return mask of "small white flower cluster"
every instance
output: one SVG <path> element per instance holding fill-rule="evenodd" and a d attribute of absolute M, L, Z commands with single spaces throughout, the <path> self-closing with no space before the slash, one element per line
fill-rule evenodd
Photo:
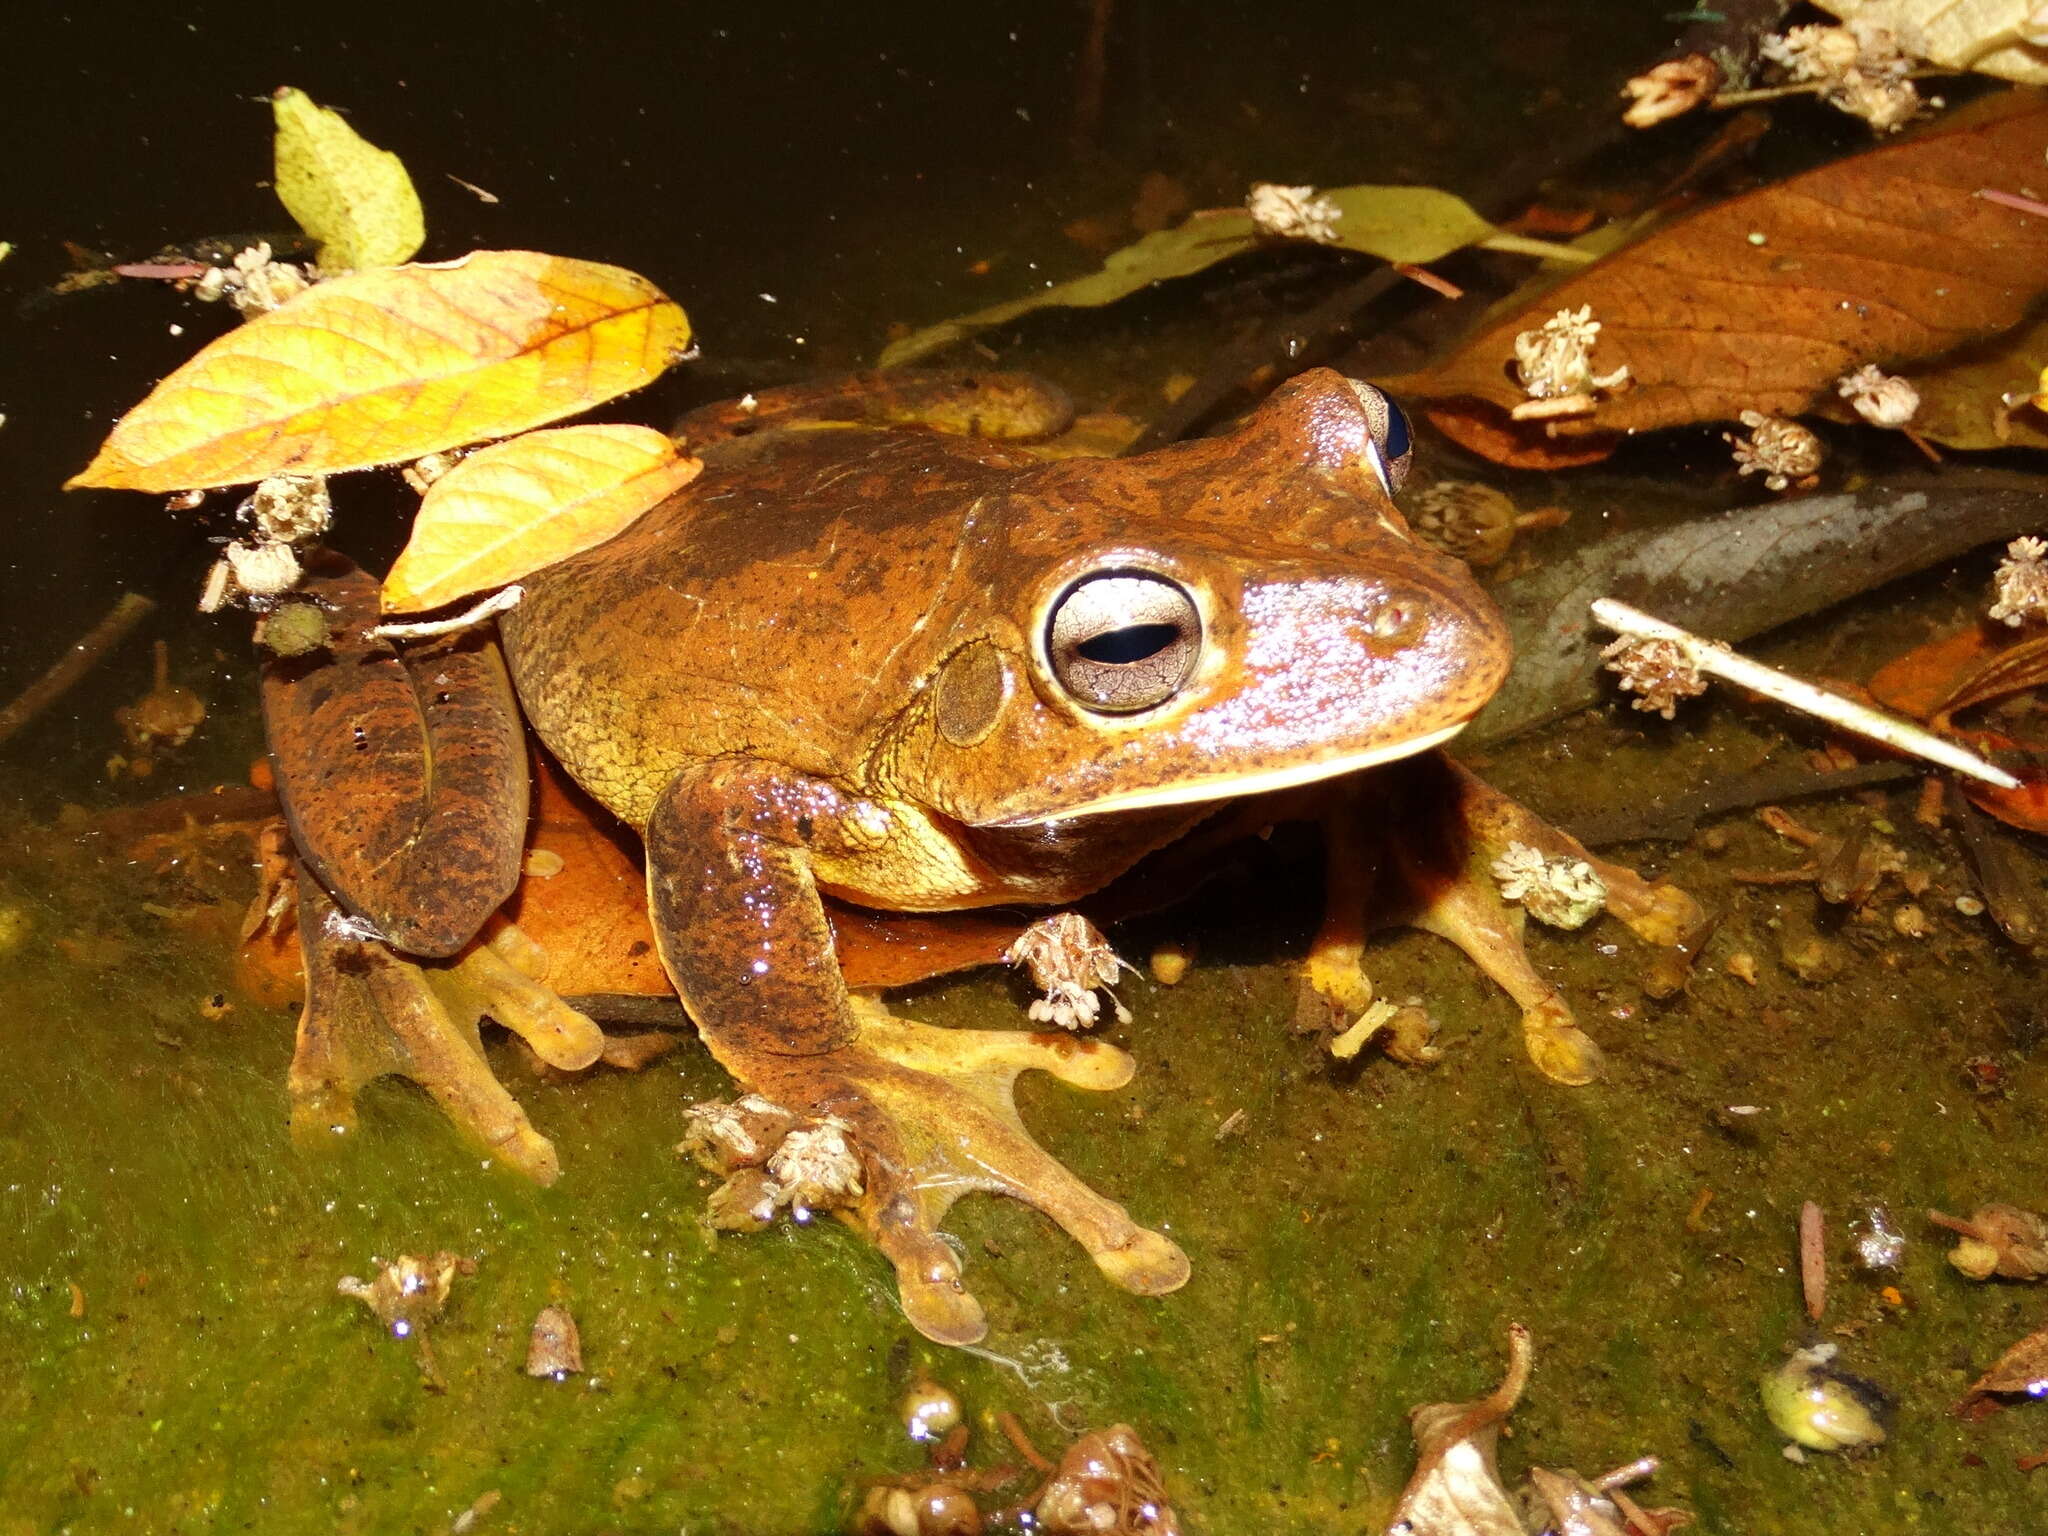
<path fill-rule="evenodd" d="M 230 267 L 212 266 L 192 287 L 192 294 L 203 301 L 213 302 L 225 299 L 245 316 L 272 311 L 311 285 L 305 270 L 295 265 L 272 260 L 272 248 L 264 241 L 237 253 Z"/>
<path fill-rule="evenodd" d="M 1987 614 L 1993 620 L 2017 627 L 2028 621 L 2048 619 L 2048 539 L 2024 535 L 2012 541 L 1994 575 L 1996 601 Z"/>
<path fill-rule="evenodd" d="M 1587 304 L 1576 310 L 1562 309 L 1539 327 L 1519 333 L 1514 340 L 1514 368 L 1519 383 L 1531 400 L 1513 411 L 1516 417 L 1556 414 L 1541 407 L 1530 410 L 1530 402 L 1551 402 L 1574 409 L 1591 410 L 1595 392 L 1618 390 L 1628 383 L 1630 375 L 1626 364 L 1604 375 L 1594 373 L 1590 356 L 1602 327 Z"/>
<path fill-rule="evenodd" d="M 1900 428 L 1910 421 L 1920 406 L 1920 396 L 1916 388 L 1904 378 L 1886 375 L 1876 365 L 1866 365 L 1837 380 L 1837 391 L 1865 422 L 1884 428 Z"/>
<path fill-rule="evenodd" d="M 1674 718 L 1677 701 L 1703 693 L 1707 685 L 1696 656 L 1686 644 L 1672 639 L 1624 636 L 1604 647 L 1601 654 L 1608 670 L 1616 672 L 1621 689 L 1640 695 L 1632 702 L 1636 710 L 1658 713 L 1667 720 Z"/>
<path fill-rule="evenodd" d="M 1784 34 L 1765 36 L 1761 46 L 1762 56 L 1781 67 L 1795 84 L 1817 84 L 1821 98 L 1846 113 L 1866 120 L 1876 132 L 1897 131 L 1918 113 L 1923 103 L 1910 77 L 1913 65 L 1896 30 L 1881 21 L 1859 16 L 1840 26 L 1814 25 L 1794 27 Z"/>
<path fill-rule="evenodd" d="M 759 1095 L 749 1094 L 732 1103 L 714 1101 L 692 1106 L 685 1113 L 686 1133 L 677 1149 L 711 1171 L 728 1175 L 726 1184 L 712 1198 L 712 1217 L 717 1226 L 758 1228 L 766 1225 L 784 1208 L 802 1220 L 812 1211 L 847 1206 L 865 1191 L 860 1158 L 851 1141 L 849 1125 L 835 1117 L 804 1118 Z"/>
<path fill-rule="evenodd" d="M 262 612 L 297 584 L 303 569 L 295 546 L 318 538 L 331 524 L 332 509 L 325 476 L 276 476 L 262 481 L 237 510 L 238 519 L 252 528 L 252 535 L 228 544 L 208 575 L 199 604 L 200 612 L 213 612 L 237 599 Z"/>
<path fill-rule="evenodd" d="M 1724 432 L 1724 440 L 1730 444 L 1740 475 L 1761 474 L 1767 488 L 1775 492 L 1791 488 L 1812 489 L 1825 454 L 1817 436 L 1798 422 L 1745 409 L 1739 419 L 1751 435 L 1746 438 Z"/>
<path fill-rule="evenodd" d="M 1338 240 L 1337 226 L 1342 216 L 1342 207 L 1333 200 L 1319 194 L 1314 186 L 1290 186 L 1267 183 L 1254 183 L 1246 197 L 1245 205 L 1258 231 L 1267 236 L 1329 244 Z"/>
<path fill-rule="evenodd" d="M 1626 83 L 1622 93 L 1631 103 L 1622 116 L 1626 126 L 1645 129 L 1688 111 L 1714 97 L 1726 80 L 1721 66 L 1711 57 L 1696 53 L 1665 61 Z"/>
<path fill-rule="evenodd" d="M 1047 995 L 1030 1003 L 1028 1015 L 1033 1021 L 1051 1023 L 1063 1029 L 1078 1030 L 1094 1024 L 1100 1012 L 1097 990 L 1109 994 L 1119 1023 L 1128 1023 L 1132 1016 L 1110 989 L 1126 967 L 1096 926 L 1077 913 L 1061 912 L 1035 922 L 1014 940 L 1003 956 L 1007 964 L 1027 966 L 1034 986 Z"/>
<path fill-rule="evenodd" d="M 1588 862 L 1566 856 L 1547 857 L 1539 850 L 1522 842 L 1513 842 L 1490 865 L 1505 900 L 1520 903 L 1531 916 L 1548 925 L 1566 929 L 1581 928 L 1603 909 L 1607 893 L 1604 883 Z"/>

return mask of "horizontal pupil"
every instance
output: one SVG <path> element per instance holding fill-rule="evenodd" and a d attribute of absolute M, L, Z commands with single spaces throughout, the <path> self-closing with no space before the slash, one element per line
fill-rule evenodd
<path fill-rule="evenodd" d="M 1173 624 L 1152 623 L 1127 626 L 1091 637 L 1075 646 L 1076 654 L 1089 661 L 1101 664 L 1128 664 L 1152 658 L 1180 637 L 1180 629 Z"/>

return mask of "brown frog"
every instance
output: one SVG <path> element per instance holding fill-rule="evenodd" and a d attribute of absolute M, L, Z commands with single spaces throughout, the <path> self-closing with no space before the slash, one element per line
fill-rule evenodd
<path fill-rule="evenodd" d="M 1034 1066 L 1082 1087 L 1120 1087 L 1133 1063 L 1111 1045 L 1070 1035 L 932 1028 L 894 1015 L 841 978 L 825 899 L 912 913 L 1076 902 L 1244 796 L 1257 819 L 1313 814 L 1333 829 L 1331 911 L 1309 959 L 1315 986 L 1347 1011 L 1372 999 L 1360 962 L 1368 901 L 1393 886 L 1412 920 L 1462 945 L 1523 1004 L 1532 1056 L 1554 1078 L 1585 1081 L 1598 1056 L 1520 950 L 1520 912 L 1505 908 L 1483 868 L 1511 840 L 1577 858 L 1581 850 L 1434 755 L 1505 678 L 1510 648 L 1502 619 L 1463 565 L 1413 541 L 1391 499 L 1407 461 L 1406 425 L 1379 391 L 1321 369 L 1292 380 L 1231 434 L 1118 461 L 1045 462 L 1022 448 L 917 430 L 811 424 L 786 411 L 765 431 L 728 410 L 700 427 L 703 476 L 611 542 L 537 575 L 501 627 L 511 678 L 533 731 L 582 787 L 643 836 L 651 924 L 661 962 L 713 1054 L 751 1096 L 699 1119 L 696 1137 L 732 1171 L 725 1211 L 792 1202 L 836 1208 L 874 1239 L 895 1265 L 906 1315 L 935 1340 L 971 1343 L 987 1328 L 938 1225 L 962 1192 L 998 1191 L 1037 1205 L 1078 1240 L 1112 1281 L 1141 1294 L 1169 1293 L 1189 1275 L 1181 1249 L 1084 1185 L 1030 1139 L 1011 1101 L 1014 1078 Z M 1610 909 L 1652 940 L 1674 942 L 1697 914 L 1679 893 L 1600 864 Z M 576 1066 L 597 1054 L 596 1036 L 544 1019 L 526 1034 Z M 366 911 L 330 866 L 306 899 Z"/>

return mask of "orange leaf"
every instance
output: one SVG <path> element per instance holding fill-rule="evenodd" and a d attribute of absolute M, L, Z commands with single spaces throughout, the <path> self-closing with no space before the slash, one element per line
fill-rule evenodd
<path fill-rule="evenodd" d="M 383 584 L 382 605 L 385 612 L 416 612 L 503 585 L 608 540 L 697 475 L 702 461 L 679 457 L 673 440 L 652 428 L 609 424 L 574 426 L 527 434 L 476 452 L 443 475 L 426 492 L 407 544 Z"/>
<path fill-rule="evenodd" d="M 1494 443 L 1461 438 L 1495 459 L 1546 440 L 1545 423 L 1508 423 L 1507 411 L 1524 398 L 1511 372 L 1515 336 L 1559 311 L 1587 306 L 1602 326 L 1590 362 L 1602 375 L 1625 364 L 1634 382 L 1588 416 L 1550 422 L 1549 443 L 1737 417 L 1742 410 L 1797 415 L 1832 393 L 1835 379 L 1868 362 L 1892 368 L 2004 331 L 2022 320 L 2048 280 L 2048 222 L 1975 197 L 1978 188 L 2035 184 L 2048 131 L 2048 103 L 2023 95 L 1921 135 L 1865 152 L 1682 218 L 1543 292 L 1531 305 L 1486 328 L 1436 367 L 1386 382 L 1388 389 L 1427 401 L 1456 401 L 1498 425 Z"/>
<path fill-rule="evenodd" d="M 209 344 L 117 423 L 94 461 L 67 485 L 163 492 L 247 483 L 278 474 L 327 474 L 387 464 L 544 424 L 648 383 L 683 353 L 691 334 L 684 312 L 646 280 L 621 268 L 521 251 L 491 251 L 443 264 L 363 271 L 325 282 Z"/>

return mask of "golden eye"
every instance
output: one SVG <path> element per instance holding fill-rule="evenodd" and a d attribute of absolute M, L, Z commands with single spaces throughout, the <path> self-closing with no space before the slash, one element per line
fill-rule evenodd
<path fill-rule="evenodd" d="M 1149 573 L 1120 570 L 1090 574 L 1071 585 L 1055 604 L 1047 623 L 1046 650 L 1054 680 L 1082 707 L 1099 713 L 1129 713 L 1151 708 L 1175 696 L 1191 675 L 1202 644 L 1201 620 L 1193 599 L 1177 583 Z"/>

